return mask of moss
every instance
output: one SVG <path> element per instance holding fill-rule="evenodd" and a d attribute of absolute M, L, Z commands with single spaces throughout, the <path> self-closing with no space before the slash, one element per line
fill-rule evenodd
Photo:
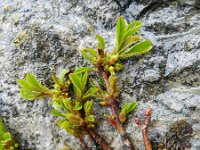
<path fill-rule="evenodd" d="M 14 23 L 14 24 L 16 27 L 19 23 L 19 19 L 16 19 Z"/>
<path fill-rule="evenodd" d="M 20 48 L 22 44 L 26 41 L 31 39 L 31 37 L 29 33 L 28 34 L 27 30 L 23 30 L 18 36 L 17 35 L 14 41 L 15 46 L 18 48 Z"/>
<path fill-rule="evenodd" d="M 172 150 L 170 149 L 177 150 L 184 150 L 191 147 L 191 145 L 188 140 L 189 140 L 193 132 L 193 130 L 192 125 L 187 122 L 188 121 L 183 120 L 179 120 L 170 126 L 169 132 L 168 132 L 163 136 L 162 136 L 159 134 L 155 135 L 157 136 L 153 138 L 155 139 L 152 139 L 153 149 L 162 150 Z"/>
<path fill-rule="evenodd" d="M 13 8 L 11 6 L 7 5 L 6 4 L 3 8 L 5 12 L 7 12 L 11 10 Z"/>

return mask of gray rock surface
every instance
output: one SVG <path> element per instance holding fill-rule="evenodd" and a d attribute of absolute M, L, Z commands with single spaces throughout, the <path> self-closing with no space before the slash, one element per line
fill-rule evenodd
<path fill-rule="evenodd" d="M 142 116 L 145 108 L 151 106 L 154 111 L 152 118 L 153 122 L 150 128 L 150 132 L 158 131 L 163 132 L 167 131 L 170 124 L 180 119 L 185 119 L 193 125 L 194 133 L 191 139 L 192 146 L 192 150 L 200 150 L 200 89 L 200 10 L 197 9 L 199 2 L 194 0 L 164 1 L 151 1 L 155 4 L 148 8 L 149 1 L 131 1 L 103 0 L 99 1 L 93 0 L 86 0 L 82 1 L 74 0 L 7 0 L 5 1 L 0 1 L 0 113 L 9 128 L 15 136 L 22 149 L 43 150 L 55 150 L 62 146 L 65 141 L 75 149 L 80 149 L 79 142 L 74 138 L 58 128 L 53 122 L 55 120 L 50 113 L 51 109 L 49 100 L 44 100 L 26 101 L 20 98 L 19 91 L 19 87 L 16 83 L 16 80 L 24 77 L 27 72 L 31 72 L 37 75 L 40 80 L 47 85 L 51 85 L 51 72 L 58 72 L 64 67 L 73 69 L 77 66 L 86 65 L 87 61 L 84 60 L 79 53 L 80 48 L 96 46 L 94 33 L 90 30 L 94 30 L 104 36 L 107 42 L 107 49 L 111 50 L 114 42 L 115 32 L 115 25 L 117 16 L 123 15 L 129 22 L 139 17 L 144 23 L 142 33 L 146 39 L 151 39 L 154 43 L 154 48 L 149 54 L 132 58 L 128 60 L 124 61 L 125 67 L 124 71 L 118 74 L 120 78 L 120 84 L 122 91 L 122 102 L 136 100 L 139 102 L 138 108 L 130 118 L 127 129 L 137 150 L 144 150 L 141 132 L 134 124 L 134 116 Z M 102 109 L 97 103 L 94 108 L 101 111 L 96 114 L 99 122 L 98 132 L 102 134 L 115 150 L 121 149 L 119 136 L 115 131 L 101 116 L 110 110 Z"/>

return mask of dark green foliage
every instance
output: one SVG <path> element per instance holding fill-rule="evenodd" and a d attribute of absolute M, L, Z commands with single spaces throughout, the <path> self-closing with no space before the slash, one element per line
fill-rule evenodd
<path fill-rule="evenodd" d="M 14 150 L 18 149 L 19 145 L 17 143 L 16 144 L 12 138 L 10 133 L 8 132 L 7 131 L 1 118 L 0 119 L 0 150 Z"/>

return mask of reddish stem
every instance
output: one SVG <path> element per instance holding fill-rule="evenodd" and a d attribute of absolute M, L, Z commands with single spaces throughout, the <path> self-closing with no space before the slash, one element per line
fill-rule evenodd
<path fill-rule="evenodd" d="M 145 116 L 145 120 L 143 124 L 142 121 L 138 118 L 135 119 L 135 121 L 138 127 L 141 128 L 143 137 L 143 141 L 145 146 L 145 150 L 152 150 L 152 146 L 150 141 L 149 138 L 148 131 L 148 127 L 151 122 L 152 109 L 151 108 L 147 108 L 145 111 L 144 116 Z"/>
<path fill-rule="evenodd" d="M 85 150 L 89 150 L 88 146 L 87 145 L 83 139 L 84 138 L 80 137 L 79 140 L 81 144 L 83 149 Z"/>
<path fill-rule="evenodd" d="M 132 144 L 131 144 L 129 136 L 125 132 L 121 122 L 120 123 L 119 116 L 119 109 L 116 101 L 116 97 L 114 96 L 112 97 L 111 95 L 111 98 L 109 100 L 110 105 L 113 115 L 115 119 L 114 121 L 115 125 L 115 126 L 117 129 L 120 135 L 122 140 L 123 146 L 122 145 L 123 150 L 129 150 L 133 149 Z M 104 70 L 102 66 L 100 66 L 99 65 L 98 70 L 102 77 L 105 83 L 107 92 L 109 93 L 110 92 L 110 88 L 108 79 L 108 75 Z"/>
<path fill-rule="evenodd" d="M 90 135 L 95 142 L 102 147 L 103 150 L 112 150 L 103 138 L 91 128 L 87 128 L 87 130 Z"/>
<path fill-rule="evenodd" d="M 145 149 L 148 150 L 152 150 L 152 146 L 150 140 L 149 141 L 148 131 L 148 127 L 146 127 L 142 129 L 143 141 L 144 141 Z"/>

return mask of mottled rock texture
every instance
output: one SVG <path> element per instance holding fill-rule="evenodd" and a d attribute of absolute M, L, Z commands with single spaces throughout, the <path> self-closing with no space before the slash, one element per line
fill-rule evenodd
<path fill-rule="evenodd" d="M 200 150 L 200 37 L 200 18 L 199 1 L 190 0 L 148 1 L 136 0 L 126 0 L 46 0 L 0 0 L 0 112 L 9 129 L 15 136 L 22 149 L 41 150 L 55 150 L 62 146 L 65 141 L 75 149 L 80 149 L 79 142 L 73 137 L 67 134 L 52 123 L 55 119 L 50 113 L 51 109 L 49 100 L 44 100 L 26 101 L 20 98 L 19 91 L 19 87 L 16 83 L 16 80 L 24 77 L 27 72 L 31 72 L 37 75 L 40 80 L 47 86 L 52 86 L 51 73 L 60 71 L 62 67 L 73 69 L 77 66 L 86 65 L 87 61 L 84 60 L 79 53 L 80 48 L 95 46 L 96 42 L 93 30 L 106 38 L 108 50 L 112 50 L 115 34 L 115 24 L 118 16 L 124 16 L 129 22 L 138 18 L 142 20 L 144 24 L 142 31 L 144 38 L 153 40 L 154 46 L 153 50 L 145 55 L 131 58 L 124 61 L 125 68 L 122 72 L 118 74 L 120 78 L 120 86 L 122 90 L 122 103 L 129 101 L 136 100 L 140 103 L 137 109 L 129 119 L 127 130 L 137 150 L 144 150 L 141 133 L 134 123 L 134 116 L 142 116 L 144 108 L 151 106 L 154 111 L 152 119 L 153 122 L 150 128 L 150 133 L 158 132 L 162 133 L 168 130 L 170 125 L 174 122 L 180 119 L 185 119 L 193 125 L 194 131 L 192 138 L 191 137 L 192 150 Z M 97 129 L 115 150 L 120 150 L 120 139 L 116 131 L 101 117 L 109 110 L 101 108 L 97 103 L 94 108 L 99 111 L 96 114 L 99 125 Z"/>

